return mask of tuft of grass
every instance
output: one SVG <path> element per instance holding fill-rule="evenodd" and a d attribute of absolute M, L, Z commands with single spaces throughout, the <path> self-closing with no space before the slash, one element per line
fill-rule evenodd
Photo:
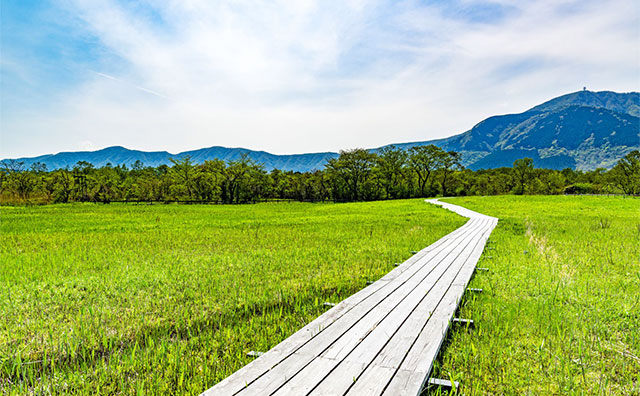
<path fill-rule="evenodd" d="M 446 201 L 501 219 L 491 237 L 494 242 L 491 257 L 483 256 L 479 266 L 492 268 L 490 272 L 477 273 L 470 287 L 482 288 L 484 293 L 467 297 L 460 307 L 461 315 L 475 320 L 475 328 L 472 332 L 454 328 L 439 361 L 435 365 L 434 375 L 445 378 L 449 375 L 460 382 L 465 395 L 640 395 L 640 233 L 637 228 L 640 215 L 640 200 L 620 197 L 501 196 L 446 199 Z"/>
<path fill-rule="evenodd" d="M 597 224 L 598 228 L 603 229 L 609 229 L 611 226 L 611 222 L 610 218 L 606 217 L 600 217 L 598 220 Z"/>
<path fill-rule="evenodd" d="M 340 301 L 391 270 L 394 262 L 403 262 L 413 251 L 421 249 L 462 225 L 466 220 L 420 200 L 399 201 L 340 204 L 277 203 L 239 206 L 84 204 L 0 208 L 0 393 L 4 395 L 44 394 L 199 394 L 250 361 L 247 352 L 268 350 L 325 311 L 324 301 Z"/>

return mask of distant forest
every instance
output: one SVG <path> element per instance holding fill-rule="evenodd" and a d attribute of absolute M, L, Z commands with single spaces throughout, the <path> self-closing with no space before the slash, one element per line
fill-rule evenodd
<path fill-rule="evenodd" d="M 326 201 L 343 202 L 441 196 L 489 195 L 510 194 L 615 194 L 640 195 L 640 151 L 631 151 L 610 170 L 601 169 L 585 172 L 570 169 L 556 170 L 534 168 L 531 158 L 517 159 L 511 167 L 472 171 L 461 166 L 458 152 L 445 151 L 433 145 L 426 145 L 404 150 L 391 146 L 374 153 L 361 149 L 342 151 L 338 158 L 329 160 L 323 170 L 306 173 L 275 170 L 267 172 L 262 165 L 253 161 L 246 156 L 234 161 L 209 160 L 197 165 L 188 157 L 172 161 L 172 166 L 149 167 L 138 161 L 130 169 L 124 165 L 107 165 L 98 169 L 88 162 L 79 162 L 71 169 L 48 170 L 44 164 L 35 163 L 27 170 L 22 162 L 11 160 L 0 162 L 0 203 L 7 205 L 79 202 L 169 202 L 248 203 L 269 200 Z"/>

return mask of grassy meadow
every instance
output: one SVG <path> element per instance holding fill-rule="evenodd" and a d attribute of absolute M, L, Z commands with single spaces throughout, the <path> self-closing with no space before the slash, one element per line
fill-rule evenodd
<path fill-rule="evenodd" d="M 198 394 L 249 362 L 248 351 L 269 349 L 326 310 L 324 301 L 340 301 L 392 269 L 395 264 L 463 224 L 465 219 L 419 200 L 342 204 L 276 203 L 238 206 L 87 204 L 0 208 L 0 394 L 13 395 L 36 394 Z"/>
<path fill-rule="evenodd" d="M 328 309 L 321 303 L 343 299 L 389 271 L 398 262 L 463 224 L 465 219 L 419 200 L 340 204 L 278 203 L 236 206 L 87 204 L 0 208 L 0 394 L 198 394 L 250 361 L 248 350 L 267 350 Z M 479 264 L 491 270 L 476 274 L 470 286 L 485 289 L 482 294 L 468 294 L 463 301 L 459 316 L 475 319 L 475 329 L 453 328 L 435 367 L 434 376 L 462 381 L 464 395 L 640 395 L 640 200 L 620 197 L 500 196 L 450 199 L 446 200 L 501 219 Z"/>
<path fill-rule="evenodd" d="M 467 295 L 459 316 L 475 319 L 475 329 L 454 328 L 435 368 L 435 376 L 462 381 L 464 395 L 640 395 L 640 200 L 620 197 L 511 196 L 446 199 L 446 201 L 501 219 L 478 266 L 491 268 L 489 273 L 477 272 L 470 286 L 484 289 L 484 293 Z"/>

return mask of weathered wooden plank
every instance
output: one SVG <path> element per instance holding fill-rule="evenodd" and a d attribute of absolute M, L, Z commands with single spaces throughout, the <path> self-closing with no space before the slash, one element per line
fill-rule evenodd
<path fill-rule="evenodd" d="M 356 334 L 347 333 L 338 341 L 339 347 L 334 351 L 332 346 L 320 356 L 334 360 L 335 367 L 323 367 L 316 365 L 314 360 L 289 382 L 293 389 L 302 389 L 306 392 L 313 390 L 315 394 L 316 383 L 310 380 L 310 372 L 316 375 L 324 370 L 326 374 L 320 386 L 320 393 L 339 390 L 346 391 L 351 384 L 368 365 L 378 352 L 386 344 L 388 340 L 396 331 L 398 327 L 406 318 L 407 314 L 406 310 L 416 303 L 424 293 L 416 288 L 401 304 L 392 310 L 385 318 L 372 325 L 372 321 L 361 327 Z M 292 394 L 287 392 L 279 392 L 275 395 L 287 395 Z"/>
<path fill-rule="evenodd" d="M 366 335 L 366 338 L 361 340 L 344 360 L 345 364 L 341 362 L 332 374 L 319 387 L 323 392 L 331 388 L 343 390 L 345 393 L 363 371 L 362 365 L 371 363 L 374 359 L 378 359 L 381 351 L 388 346 L 389 341 L 408 339 L 407 330 L 413 327 L 422 325 L 427 319 L 430 313 L 454 279 L 465 260 L 463 253 L 476 238 L 471 237 L 466 244 L 457 247 L 458 251 L 454 250 L 446 267 L 441 268 L 441 271 L 432 273 L 429 278 L 415 288 L 408 297 Z M 402 349 L 393 348 L 389 351 L 393 355 L 397 355 Z M 380 367 L 395 367 L 381 361 Z M 350 365 L 355 362 L 361 365 Z M 350 370 L 349 367 L 356 370 Z"/>
<path fill-rule="evenodd" d="M 466 224 L 415 254 L 376 282 L 343 301 L 261 356 L 204 393 L 208 395 L 253 395 L 257 394 L 282 395 L 316 394 L 321 395 L 343 395 L 348 391 L 350 395 L 417 394 L 425 383 L 456 307 L 473 273 L 476 263 L 497 220 L 457 206 L 436 201 L 432 202 L 469 218 Z"/>
<path fill-rule="evenodd" d="M 392 377 L 383 394 L 384 395 L 417 395 L 422 388 L 432 367 L 440 347 L 446 335 L 451 317 L 457 306 L 457 299 L 452 292 L 448 294 L 446 298 L 442 300 L 432 315 L 418 338 L 402 362 L 398 371 L 403 371 L 411 374 L 406 378 L 396 376 Z M 455 290 L 455 286 L 449 290 Z"/>
<path fill-rule="evenodd" d="M 418 302 L 420 298 L 424 297 L 436 282 L 442 281 L 442 278 L 446 273 L 454 262 L 458 254 L 463 250 L 467 243 L 471 242 L 474 234 L 472 234 L 468 237 L 467 242 L 463 241 L 440 260 L 439 264 L 433 268 L 420 279 L 415 279 L 415 283 L 407 281 L 398 302 L 390 301 L 388 305 L 383 305 L 376 307 L 376 310 L 370 313 L 370 321 L 363 320 L 346 334 L 348 337 L 343 337 L 335 342 L 329 349 L 321 355 L 336 359 L 343 357 L 353 344 L 353 339 L 362 340 L 374 329 L 378 331 L 385 328 L 381 326 L 383 321 L 389 322 L 388 316 L 396 320 L 404 319 L 415 306 Z"/>
<path fill-rule="evenodd" d="M 279 363 L 281 362 L 275 359 L 280 359 L 282 360 L 288 356 L 283 356 L 285 352 L 289 354 L 296 350 L 290 348 L 287 350 L 284 348 L 279 348 L 280 345 L 273 349 L 276 351 L 280 350 L 285 351 L 274 356 L 272 360 L 256 368 L 247 366 L 232 376 L 235 376 L 248 382 L 240 382 L 231 378 L 226 382 L 232 382 L 236 384 L 232 386 L 233 391 L 228 393 L 229 394 L 234 394 L 243 389 L 245 384 L 250 384 L 253 380 L 257 380 L 261 376 L 269 371 Z M 364 301 L 373 294 L 373 288 L 378 287 L 382 289 L 382 284 L 378 283 L 367 288 L 352 297 L 356 297 L 359 295 L 364 296 L 353 303 L 353 298 L 348 299 L 339 304 L 333 309 L 327 312 L 330 313 L 334 310 L 342 308 L 347 304 L 351 303 L 356 305 L 360 302 Z M 289 346 L 301 347 L 303 343 L 312 338 L 307 334 L 301 331 L 300 331 L 282 343 L 294 344 Z M 398 281 L 403 281 L 410 278 L 421 267 L 417 266 L 400 273 Z M 423 260 L 432 258 L 438 254 L 440 250 L 436 249 L 429 252 L 417 263 L 420 264 Z M 227 394 L 222 392 L 227 390 L 223 388 L 227 383 L 220 383 L 222 384 L 215 387 L 216 394 Z M 451 242 L 447 241 L 441 245 L 444 250 Z M 247 379 L 247 373 L 249 370 L 253 370 L 251 374 L 253 378 Z M 269 356 L 264 356 L 255 361 L 263 360 Z M 318 320 L 311 323 L 311 326 L 317 324 Z M 322 329 L 327 329 L 331 324 L 331 323 Z M 311 336 L 316 336 L 319 332 L 317 332 Z M 334 321 L 338 319 L 340 318 L 335 318 Z M 345 314 L 346 312 L 341 313 Z"/>
<path fill-rule="evenodd" d="M 365 374 L 358 378 L 354 376 L 350 384 L 346 384 L 339 382 L 335 382 L 336 387 L 331 387 L 329 381 L 325 381 L 317 388 L 311 394 L 315 396 L 320 395 L 344 395 L 347 388 L 348 394 L 363 395 L 379 395 L 381 390 L 386 386 L 392 376 L 396 373 L 397 369 L 389 367 L 380 366 L 373 370 L 364 370 Z M 351 367 L 352 364 L 355 365 L 360 363 L 352 363 L 345 361 L 341 367 L 351 372 L 357 372 L 359 367 Z M 349 385 L 354 385 L 350 389 Z"/>
<path fill-rule="evenodd" d="M 385 287 L 382 282 L 360 291 L 348 298 L 307 325 L 290 337 L 286 339 L 263 355 L 260 359 L 255 360 L 222 381 L 204 394 L 210 395 L 232 395 L 243 389 L 294 352 L 315 336 L 330 326 L 338 319 L 357 305 Z M 447 240 L 442 240 L 439 244 L 441 249 L 446 248 L 445 243 L 451 243 Z M 413 272 L 409 271 L 404 274 L 401 280 L 411 276 Z M 428 253 L 436 254 L 437 250 L 433 250 Z M 402 274 L 406 271 L 399 271 L 398 275 Z M 414 263 L 417 259 L 409 259 Z M 420 267 L 415 267 L 416 272 Z"/>
<path fill-rule="evenodd" d="M 385 369 L 382 373 L 378 372 L 380 368 L 390 368 L 397 369 L 406 353 L 410 349 L 434 310 L 446 294 L 460 271 L 467 262 L 467 252 L 475 247 L 476 239 L 465 249 L 464 255 L 459 256 L 458 264 L 450 269 L 446 277 L 441 279 L 427 295 L 406 321 L 375 358 L 360 379 L 354 383 L 348 394 L 353 395 L 378 394 L 383 390 L 386 383 L 382 384 L 379 388 L 373 388 L 368 382 L 373 378 L 379 378 L 384 375 Z M 391 377 L 387 377 L 388 382 Z"/>
<path fill-rule="evenodd" d="M 410 394 L 415 395 L 419 394 L 431 370 L 445 336 L 454 313 L 472 275 L 477 257 L 473 254 L 468 257 L 468 264 L 465 269 L 458 274 L 450 289 L 427 322 L 422 332 L 407 354 L 399 368 L 404 374 L 400 376 L 394 376 L 385 390 L 384 395 Z M 485 240 L 484 236 L 478 242 L 474 250 L 482 252 Z M 483 235 L 488 236 L 496 222 L 492 222 Z"/>
<path fill-rule="evenodd" d="M 353 348 L 353 339 L 357 340 L 364 336 L 398 305 L 415 287 L 445 259 L 454 251 L 459 248 L 455 245 L 452 249 L 446 249 L 435 254 L 431 261 L 427 262 L 421 269 L 425 273 L 414 276 L 400 282 L 394 282 L 396 286 L 393 291 L 379 300 L 374 298 L 364 301 L 337 321 L 338 324 L 327 329 L 295 353 L 295 359 L 290 359 L 281 363 L 252 384 L 251 388 L 240 394 L 249 394 L 253 392 L 264 393 L 279 387 L 286 382 L 290 382 L 286 389 L 294 388 L 298 389 L 297 382 L 300 378 L 304 379 L 305 386 L 309 385 L 308 376 L 317 374 L 318 364 L 325 368 L 324 362 L 318 363 L 313 362 L 314 358 L 321 355 L 325 357 L 339 361 Z M 460 238 L 471 239 L 474 234 L 464 234 Z M 479 224 L 474 225 L 474 230 L 479 229 Z M 299 377 L 297 371 L 302 371 Z"/>

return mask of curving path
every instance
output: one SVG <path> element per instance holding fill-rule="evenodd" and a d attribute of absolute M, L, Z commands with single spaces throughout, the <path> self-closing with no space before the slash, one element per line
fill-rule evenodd
<path fill-rule="evenodd" d="M 240 395 L 419 395 L 430 374 L 434 362 L 460 300 L 464 294 L 489 236 L 499 220 L 452 204 L 431 199 L 426 201 L 441 206 L 469 219 L 466 224 L 420 251 L 379 280 L 346 299 L 255 360 L 203 393 L 208 396 Z"/>

